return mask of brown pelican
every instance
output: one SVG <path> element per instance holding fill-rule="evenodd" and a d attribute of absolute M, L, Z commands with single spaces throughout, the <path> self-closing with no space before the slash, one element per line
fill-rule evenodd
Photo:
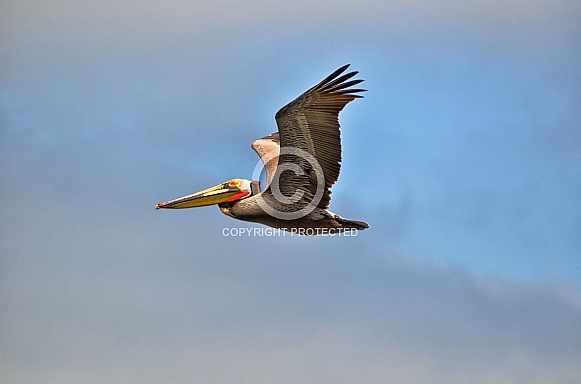
<path fill-rule="evenodd" d="M 260 157 L 266 172 L 266 189 L 260 193 L 260 182 L 243 179 L 233 179 L 209 189 L 160 204 L 155 208 L 191 208 L 217 204 L 223 213 L 236 219 L 258 223 L 294 232 L 298 229 L 324 229 L 340 232 L 347 230 L 362 230 L 369 227 L 368 223 L 346 219 L 328 210 L 332 185 L 337 181 L 340 172 L 341 152 L 340 127 L 338 117 L 341 110 L 353 99 L 363 97 L 358 93 L 366 91 L 352 87 L 364 80 L 351 80 L 358 72 L 343 74 L 349 66 L 348 64 L 340 68 L 277 112 L 276 117 L 278 132 L 253 142 L 252 147 Z M 299 233 L 304 234 L 320 234 L 316 230 Z M 261 175 L 255 171 L 256 180 Z"/>

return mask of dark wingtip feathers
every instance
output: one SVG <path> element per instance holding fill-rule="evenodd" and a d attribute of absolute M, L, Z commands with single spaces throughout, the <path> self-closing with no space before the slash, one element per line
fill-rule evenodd
<path fill-rule="evenodd" d="M 321 86 L 329 82 L 337 77 L 345 71 L 350 65 L 351 64 L 347 64 L 343 66 L 336 70 L 317 85 L 318 86 L 316 87 Z M 356 72 L 351 76 L 353 76 L 358 73 Z"/>
<path fill-rule="evenodd" d="M 364 96 L 356 94 L 358 93 L 368 91 L 365 89 L 353 88 L 349 90 L 349 87 L 362 83 L 364 79 L 358 79 L 347 81 L 359 73 L 358 71 L 354 71 L 344 74 L 343 74 L 351 64 L 346 64 L 335 71 L 314 87 L 313 88 L 321 91 L 321 92 L 338 94 L 342 96 L 356 98 L 361 98 Z"/>

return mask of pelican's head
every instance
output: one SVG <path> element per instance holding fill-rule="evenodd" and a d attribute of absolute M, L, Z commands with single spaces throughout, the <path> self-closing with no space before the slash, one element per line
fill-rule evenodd
<path fill-rule="evenodd" d="M 216 186 L 196 193 L 156 205 L 156 209 L 164 208 L 175 209 L 199 207 L 224 203 L 231 203 L 250 196 L 256 189 L 254 182 L 243 179 L 233 179 Z"/>

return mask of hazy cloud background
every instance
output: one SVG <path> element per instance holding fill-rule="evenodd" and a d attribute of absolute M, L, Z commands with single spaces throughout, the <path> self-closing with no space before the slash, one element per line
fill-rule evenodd
<path fill-rule="evenodd" d="M 0 381 L 9 383 L 248 382 L 548 383 L 575 383 L 581 381 L 581 26 L 581 7 L 577 1 L 409 2 L 206 2 L 45 2 L 7 1 L 0 3 L 0 195 L 3 206 L 0 225 Z M 154 204 L 237 177 L 249 178 L 257 159 L 249 143 L 276 130 L 273 115 L 282 106 L 345 62 L 359 70 L 369 92 L 343 111 L 344 163 L 330 208 L 346 217 L 368 221 L 373 227 L 354 238 L 223 237 L 222 227 L 249 226 L 222 215 L 217 208 L 155 212 Z"/>

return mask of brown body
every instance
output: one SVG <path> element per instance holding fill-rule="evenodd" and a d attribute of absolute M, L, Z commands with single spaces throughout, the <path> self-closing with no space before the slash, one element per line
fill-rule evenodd
<path fill-rule="evenodd" d="M 278 132 L 253 142 L 252 148 L 258 153 L 266 169 L 267 185 L 263 192 L 259 191 L 258 182 L 241 179 L 234 179 L 210 189 L 157 205 L 157 208 L 186 208 L 217 204 L 224 214 L 240 220 L 258 223 L 291 231 L 295 229 L 331 229 L 337 232 L 348 230 L 362 230 L 370 227 L 367 223 L 345 219 L 329 211 L 331 188 L 338 178 L 341 166 L 341 141 L 338 115 L 348 102 L 363 96 L 357 94 L 366 90 L 351 88 L 364 80 L 350 80 L 358 72 L 342 73 L 350 66 L 346 64 L 277 112 L 276 117 Z M 318 234 L 318 232 L 308 232 L 305 234 Z"/>
<path fill-rule="evenodd" d="M 340 232 L 353 229 L 362 230 L 370 227 L 367 223 L 345 219 L 327 210 L 316 207 L 307 215 L 297 219 L 289 220 L 280 219 L 267 214 L 260 206 L 257 201 L 260 198 L 269 199 L 268 197 L 254 196 L 230 203 L 220 203 L 219 206 L 222 212 L 232 217 L 240 220 L 262 224 L 275 228 L 279 228 L 289 231 L 296 229 L 317 228 L 334 229 Z M 276 201 L 272 201 L 271 204 L 276 204 Z"/>

